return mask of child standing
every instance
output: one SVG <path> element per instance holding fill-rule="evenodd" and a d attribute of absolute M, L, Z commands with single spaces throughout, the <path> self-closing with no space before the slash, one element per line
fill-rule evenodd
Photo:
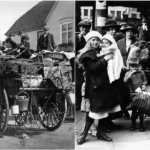
<path fill-rule="evenodd" d="M 123 59 L 119 49 L 118 48 L 117 44 L 114 39 L 111 35 L 107 35 L 107 34 L 103 36 L 102 39 L 102 48 L 101 53 L 96 56 L 100 57 L 110 52 L 112 52 L 114 54 L 114 58 L 108 61 L 108 65 L 107 70 L 110 82 L 111 84 L 114 81 L 119 79 L 120 77 L 121 71 L 123 67 Z"/>
<path fill-rule="evenodd" d="M 124 82 L 128 83 L 130 89 L 131 95 L 132 97 L 132 93 L 138 92 L 139 90 L 139 92 L 146 89 L 147 80 L 145 74 L 142 70 L 139 70 L 139 59 L 136 57 L 131 57 L 128 60 L 129 66 L 129 70 L 126 74 L 125 73 Z M 145 130 L 145 129 L 143 125 L 144 117 L 144 113 L 142 111 L 134 109 L 135 110 L 132 110 L 131 120 L 132 124 L 130 128 L 130 131 L 135 131 L 136 129 L 136 120 L 138 117 L 139 115 L 140 123 L 140 130 L 139 128 L 140 132 L 146 131 Z"/>

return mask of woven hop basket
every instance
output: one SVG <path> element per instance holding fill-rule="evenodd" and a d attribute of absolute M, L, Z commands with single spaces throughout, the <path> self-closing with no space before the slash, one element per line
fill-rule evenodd
<path fill-rule="evenodd" d="M 150 115 L 150 95 L 149 97 L 148 93 L 140 92 L 142 93 L 133 93 L 132 95 L 132 99 L 133 101 L 128 105 L 126 109 L 129 110 L 133 110 L 134 109 L 142 111 L 144 114 Z"/>

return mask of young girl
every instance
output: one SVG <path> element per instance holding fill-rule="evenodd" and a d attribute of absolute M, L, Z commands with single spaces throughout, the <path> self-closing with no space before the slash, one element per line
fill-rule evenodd
<path fill-rule="evenodd" d="M 111 51 L 114 55 L 114 59 L 112 59 L 108 61 L 108 65 L 107 69 L 110 82 L 111 84 L 114 81 L 119 79 L 120 78 L 120 74 L 123 67 L 123 59 L 121 55 L 120 51 L 117 46 L 117 44 L 114 39 L 111 35 L 104 35 L 102 39 L 102 49 L 101 53 L 97 55 L 99 57 L 105 55 L 106 53 Z"/>
<path fill-rule="evenodd" d="M 139 70 L 139 59 L 136 57 L 131 57 L 128 60 L 129 66 L 129 70 L 126 74 L 125 73 L 124 82 L 128 83 L 130 89 L 131 95 L 136 92 L 140 92 L 145 89 L 146 89 L 147 80 L 145 74 L 142 70 Z M 130 131 L 135 131 L 136 129 L 136 120 L 139 114 L 140 124 L 140 129 L 138 129 L 142 132 L 146 130 L 145 129 L 143 125 L 144 117 L 144 116 L 143 112 L 139 110 L 138 112 L 135 108 L 134 110 L 132 110 L 131 120 L 132 124 L 132 125 L 130 129 Z M 131 97 L 134 98 L 134 95 Z"/>

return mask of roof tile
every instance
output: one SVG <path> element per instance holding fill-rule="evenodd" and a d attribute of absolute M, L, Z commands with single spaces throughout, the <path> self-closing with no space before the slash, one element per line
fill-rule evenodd
<path fill-rule="evenodd" d="M 32 30 L 43 27 L 46 24 L 44 24 L 46 19 L 51 11 L 56 1 L 44 1 L 40 2 L 27 12 L 18 19 L 6 33 L 6 35 L 9 35 L 11 33 L 15 33 L 19 31 L 23 31 Z"/>

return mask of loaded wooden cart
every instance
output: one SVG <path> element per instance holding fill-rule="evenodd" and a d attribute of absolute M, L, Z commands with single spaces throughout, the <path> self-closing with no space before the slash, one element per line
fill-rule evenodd
<path fill-rule="evenodd" d="M 71 105 L 75 102 L 74 91 L 74 86 L 72 78 L 72 69 L 67 58 L 65 54 L 57 52 L 55 53 L 48 52 L 44 52 L 40 54 L 36 54 L 30 59 L 19 59 L 14 57 L 10 55 L 0 56 L 0 100 L 2 127 L 1 125 L 2 132 L 5 132 L 7 128 L 9 119 L 9 109 L 14 116 L 16 123 L 19 125 L 24 126 L 25 129 L 31 129 L 37 131 L 39 130 L 41 126 L 51 131 L 59 128 L 65 118 L 66 113 L 67 103 L 66 99 L 70 98 L 69 99 Z"/>

